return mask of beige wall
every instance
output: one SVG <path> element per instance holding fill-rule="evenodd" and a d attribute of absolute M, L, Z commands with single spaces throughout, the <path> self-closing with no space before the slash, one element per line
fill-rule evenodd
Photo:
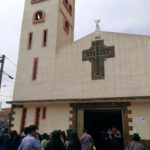
<path fill-rule="evenodd" d="M 14 91 L 14 100 L 25 100 L 29 98 L 30 99 L 39 99 L 43 98 L 44 99 L 49 96 L 50 92 L 52 95 L 55 79 L 55 73 L 56 69 L 55 64 L 56 44 L 60 46 L 58 42 L 65 43 L 69 43 L 73 41 L 74 19 L 74 1 L 71 1 L 73 8 L 73 16 L 69 18 L 69 22 L 70 21 L 72 25 L 72 29 L 68 37 L 63 29 L 63 18 L 61 13 L 60 12 L 60 7 L 67 15 L 66 10 L 62 4 L 62 0 L 47 0 L 42 2 L 34 4 L 31 4 L 30 1 L 26 1 L 25 4 L 24 16 L 22 26 L 22 30 L 20 42 L 20 46 L 18 63 L 17 70 L 16 81 Z M 41 9 L 45 11 L 45 13 L 46 17 L 45 22 L 34 24 L 32 22 L 32 18 L 35 11 L 39 10 Z M 31 81 L 32 78 L 33 60 L 34 57 L 39 57 L 38 78 L 36 82 Z M 48 36 L 47 47 L 42 47 L 43 30 L 48 28 Z M 27 51 L 28 36 L 29 32 L 33 32 L 33 36 L 32 49 Z"/>
<path fill-rule="evenodd" d="M 133 35 L 117 33 L 101 32 L 101 38 L 104 39 L 104 43 L 108 46 L 115 46 L 115 58 L 110 58 L 105 61 L 105 80 L 91 80 L 91 63 L 88 61 L 82 61 L 82 51 L 91 47 L 91 42 L 94 38 L 94 33 L 82 39 L 64 47 L 64 48 L 60 49 L 56 56 L 56 65 L 55 82 L 53 98 L 63 99 L 64 98 L 92 98 L 115 97 L 141 96 L 148 96 L 150 88 L 150 68 L 149 70 L 150 62 L 149 60 L 150 56 L 150 37 L 146 36 Z"/>
<path fill-rule="evenodd" d="M 22 26 L 22 30 L 20 42 L 19 58 L 18 60 L 17 73 L 15 86 L 14 91 L 14 100 L 16 96 L 21 98 L 21 99 L 25 99 L 28 92 L 26 89 L 27 89 L 31 92 L 33 96 L 37 98 L 36 96 L 39 88 L 40 87 L 36 85 L 40 85 L 41 89 L 43 89 L 44 90 L 40 90 L 41 96 L 42 95 L 47 92 L 51 92 L 54 79 L 55 63 L 55 51 L 56 47 L 57 29 L 58 11 L 59 1 L 57 0 L 47 0 L 39 3 L 33 4 L 30 3 L 30 1 L 26 0 L 25 5 L 24 16 Z M 34 24 L 32 22 L 32 18 L 35 11 L 39 10 L 40 9 L 41 9 L 45 11 L 46 19 L 45 17 L 45 22 Z M 38 79 L 35 83 L 30 80 L 32 79 L 33 59 L 35 57 L 39 57 Z M 43 31 L 44 29 L 48 29 L 48 36 L 47 47 L 42 48 L 42 43 Z M 32 49 L 30 50 L 27 49 L 28 35 L 29 32 L 33 32 L 33 36 Z M 48 88 L 48 91 L 47 88 L 50 84 L 52 86 Z M 24 95 L 24 98 L 19 96 Z M 34 89 L 32 92 L 32 87 Z M 32 84 L 32 86 L 28 85 Z"/>
<path fill-rule="evenodd" d="M 95 32 L 81 39 L 56 50 L 56 45 L 58 45 L 58 41 L 61 40 L 62 44 L 68 43 L 72 41 L 73 32 L 71 33 L 70 38 L 66 38 L 66 33 L 63 31 L 61 22 L 63 18 L 60 12 L 60 8 L 67 14 L 61 0 L 48 0 L 43 2 L 31 5 L 29 1 L 26 0 L 20 45 L 19 57 L 17 70 L 17 74 L 14 92 L 14 96 L 13 100 L 20 101 L 28 100 L 63 99 L 69 99 L 73 98 L 77 99 L 84 98 L 122 97 L 135 96 L 149 96 L 150 86 L 150 68 L 149 70 L 150 62 L 150 36 L 145 36 L 105 32 L 101 32 L 101 39 L 104 39 L 104 43 L 108 46 L 115 46 L 115 57 L 107 59 L 105 62 L 105 79 L 101 80 L 91 80 L 91 63 L 88 61 L 82 61 L 82 51 L 91 47 L 91 41 L 93 41 L 95 37 Z M 38 24 L 32 24 L 32 14 L 37 10 L 42 8 L 46 13 L 46 21 Z M 33 57 L 39 57 L 39 64 L 37 78 L 36 82 L 31 81 L 33 62 Z M 42 48 L 42 33 L 44 29 L 48 29 L 48 44 L 46 48 Z M 32 50 L 27 50 L 27 45 L 28 33 L 33 31 L 33 41 Z M 74 25 L 74 19 L 70 17 L 69 21 Z M 74 0 L 72 4 L 74 7 Z"/>
<path fill-rule="evenodd" d="M 57 129 L 65 130 L 69 128 L 69 124 L 70 125 L 73 123 L 68 119 L 72 117 L 70 113 L 70 111 L 71 109 L 69 104 L 50 104 L 44 105 L 38 104 L 36 105 L 25 105 L 24 107 L 28 108 L 27 109 L 26 126 L 28 126 L 32 124 L 34 124 L 35 115 L 35 111 L 37 107 L 41 107 L 47 106 L 47 111 L 46 120 L 42 120 L 42 116 L 41 116 L 40 117 L 40 121 L 39 132 L 42 133 L 46 132 L 49 133 L 54 130 Z M 129 126 L 133 127 L 133 131 L 131 132 L 130 130 L 130 135 L 132 135 L 134 133 L 139 133 L 139 134 L 143 140 L 149 140 L 150 138 L 150 113 L 150 102 L 132 102 L 132 105 L 127 109 L 132 111 L 132 114 L 128 117 L 133 119 L 133 122 L 131 122 L 130 121 Z M 16 112 L 14 116 L 12 116 L 16 119 L 11 123 L 14 124 L 14 128 L 11 129 L 13 130 L 17 130 L 19 133 L 20 131 L 21 117 L 22 113 L 22 109 L 20 108 L 16 108 L 15 111 Z M 82 133 L 84 116 L 83 113 L 83 109 L 79 109 L 78 112 L 77 129 L 80 136 Z M 145 124 L 139 124 L 135 122 L 136 117 L 137 118 L 144 118 L 145 120 Z M 42 115 L 42 108 L 41 110 L 41 115 Z"/>
<path fill-rule="evenodd" d="M 133 126 L 133 132 L 130 132 L 131 136 L 134 133 L 139 133 L 139 135 L 140 135 L 142 139 L 147 140 L 149 140 L 150 138 L 150 102 L 133 102 L 131 107 L 127 108 L 130 110 L 132 110 L 132 114 L 128 116 L 133 119 L 133 122 L 128 125 Z M 135 122 L 135 118 L 136 119 L 138 118 L 143 118 L 145 120 L 145 124 L 142 124 Z"/>
<path fill-rule="evenodd" d="M 14 100 L 29 100 L 52 99 L 85 98 L 117 97 L 140 96 L 149 96 L 150 84 L 150 68 L 149 70 L 150 62 L 150 37 L 148 36 L 132 35 L 126 34 L 105 32 L 101 32 L 101 38 L 104 39 L 104 43 L 108 46 L 115 46 L 115 58 L 110 58 L 105 61 L 105 79 L 101 80 L 91 80 L 91 63 L 88 61 L 82 61 L 82 51 L 91 47 L 91 41 L 94 39 L 95 35 L 94 33 L 86 37 L 66 46 L 62 48 L 57 51 L 56 55 L 47 55 L 47 49 L 39 51 L 40 60 L 39 58 L 38 80 L 35 82 L 31 82 L 32 64 L 31 62 L 32 58 L 36 53 L 32 51 L 25 55 L 22 61 L 19 63 L 14 95 Z"/>
<path fill-rule="evenodd" d="M 25 126 L 28 126 L 34 124 L 35 114 L 36 108 L 38 107 L 43 108 L 41 107 L 47 106 L 47 111 L 46 120 L 43 120 L 42 117 L 42 108 L 41 111 L 40 119 L 39 132 L 42 133 L 46 132 L 48 133 L 52 132 L 54 130 L 58 130 L 60 129 L 66 131 L 67 128 L 68 130 L 70 123 L 69 118 L 71 117 L 70 114 L 70 108 L 69 104 L 58 104 L 44 105 L 38 104 L 40 105 L 25 105 L 24 107 L 28 108 L 27 109 L 27 113 L 26 122 Z M 15 109 L 16 114 L 14 116 L 15 120 L 11 123 L 14 124 L 14 128 L 11 129 L 13 130 L 17 130 L 19 133 L 20 131 L 21 117 L 22 113 L 22 109 L 18 108 Z"/>

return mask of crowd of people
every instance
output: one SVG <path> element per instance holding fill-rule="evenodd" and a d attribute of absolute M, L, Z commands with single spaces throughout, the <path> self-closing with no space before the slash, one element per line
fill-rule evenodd
<path fill-rule="evenodd" d="M 55 130 L 49 134 L 45 133 L 41 136 L 37 131 L 37 127 L 34 125 L 29 125 L 31 126 L 25 128 L 23 134 L 19 135 L 16 131 L 8 131 L 8 128 L 4 128 L 0 129 L 0 150 L 96 150 L 92 136 L 90 134 L 89 135 L 85 129 L 83 130 L 83 134 L 79 140 L 79 138 L 77 132 L 71 129 L 69 129 L 65 132 L 60 130 Z M 121 133 L 114 127 L 112 130 L 110 129 L 107 130 L 107 133 L 100 133 L 105 136 L 104 137 L 107 147 L 105 147 L 105 150 L 122 150 L 119 146 L 119 141 L 121 138 Z M 126 150 L 144 150 L 145 147 L 140 143 L 140 138 L 138 134 L 134 134 L 132 142 L 128 144 Z M 116 143 L 115 148 L 113 144 L 111 143 Z"/>
<path fill-rule="evenodd" d="M 122 136 L 120 131 L 114 126 L 111 128 L 109 128 L 105 130 L 106 129 L 101 130 L 99 140 L 99 146 L 101 150 L 118 150 L 122 149 Z"/>

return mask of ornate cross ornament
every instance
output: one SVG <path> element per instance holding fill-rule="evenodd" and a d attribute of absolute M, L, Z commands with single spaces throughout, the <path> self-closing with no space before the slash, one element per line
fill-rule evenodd
<path fill-rule="evenodd" d="M 115 57 L 115 53 L 114 46 L 105 46 L 104 44 L 104 40 L 100 40 L 96 41 L 93 41 L 92 43 L 92 47 L 90 49 L 86 50 L 83 51 L 82 56 L 82 60 L 85 61 L 89 60 L 92 64 L 92 80 L 103 79 L 104 79 L 104 61 L 108 58 L 110 58 Z"/>

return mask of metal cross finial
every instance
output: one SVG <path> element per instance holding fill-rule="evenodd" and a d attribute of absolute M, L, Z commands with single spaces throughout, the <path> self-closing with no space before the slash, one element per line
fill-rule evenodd
<path fill-rule="evenodd" d="M 96 23 L 96 31 L 100 31 L 100 25 L 99 25 L 101 21 L 101 19 L 98 19 L 93 21 Z"/>
<path fill-rule="evenodd" d="M 101 19 L 98 19 L 93 21 L 96 23 L 96 29 L 95 33 L 96 31 L 96 35 L 95 39 L 98 40 L 100 39 L 100 25 L 99 25 L 101 21 Z"/>

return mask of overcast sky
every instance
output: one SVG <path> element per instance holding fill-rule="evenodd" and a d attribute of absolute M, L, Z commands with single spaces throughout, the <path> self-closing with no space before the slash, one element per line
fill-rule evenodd
<path fill-rule="evenodd" d="M 76 5 L 75 28 L 75 40 L 85 36 L 90 33 L 95 32 L 95 25 L 93 20 L 101 18 L 101 30 L 115 32 L 150 35 L 150 0 L 76 0 Z M 18 56 L 21 27 L 24 8 L 24 0 L 0 0 L 0 54 L 5 54 L 7 57 L 4 70 L 9 74 L 15 78 L 17 60 Z M 2 107 L 6 107 L 5 101 L 11 100 L 11 98 L 13 95 L 14 80 L 9 79 L 5 74 L 3 77 L 2 89 L 0 91 L 0 99 L 3 103 Z M 9 58 L 12 62 L 8 61 Z"/>

